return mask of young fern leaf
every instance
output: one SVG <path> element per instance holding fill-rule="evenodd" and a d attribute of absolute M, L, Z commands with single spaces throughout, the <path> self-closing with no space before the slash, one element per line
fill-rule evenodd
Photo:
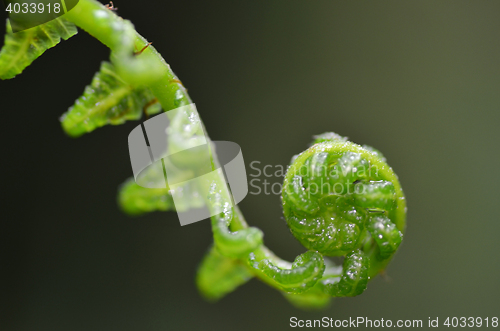
<path fill-rule="evenodd" d="M 173 211 L 184 212 L 194 208 L 200 208 L 206 204 L 199 193 L 199 189 L 191 183 L 187 183 L 175 189 L 182 191 L 182 195 L 178 193 L 175 205 L 169 187 L 161 188 L 145 188 L 138 185 L 133 178 L 129 178 L 119 189 L 118 202 L 123 211 L 130 215 L 138 215 L 155 211 Z M 148 176 L 152 175 L 153 171 L 149 171 Z"/>
<path fill-rule="evenodd" d="M 277 287 L 288 293 L 301 293 L 306 291 L 310 288 L 315 285 L 317 281 L 321 278 L 325 269 L 324 261 L 322 255 L 313 251 L 309 251 L 301 255 L 300 254 L 290 266 L 280 266 L 272 261 L 272 259 L 265 259 L 258 261 L 257 260 L 254 253 L 251 253 L 249 259 L 250 264 L 254 269 L 259 270 L 266 276 L 266 282 L 273 283 Z"/>
<path fill-rule="evenodd" d="M 141 118 L 143 112 L 143 108 L 147 108 L 147 113 L 151 115 L 157 113 L 162 109 L 158 102 L 146 107 L 155 101 L 154 95 L 146 87 L 134 87 L 125 82 L 117 73 L 114 66 L 108 62 L 102 62 L 100 71 L 95 74 L 90 85 L 86 87 L 83 94 L 75 103 L 61 118 L 62 125 L 66 133 L 71 136 L 76 137 L 94 130 L 108 124 L 116 125 L 121 124 L 128 120 L 137 120 Z"/>
<path fill-rule="evenodd" d="M 19 74 L 28 66 L 48 49 L 55 46 L 60 42 L 61 38 L 66 40 L 77 33 L 77 29 L 74 24 L 63 18 L 59 17 L 48 22 L 29 29 L 13 33 L 10 25 L 7 20 L 7 32 L 5 36 L 5 43 L 0 53 L 0 79 L 10 79 Z"/>
<path fill-rule="evenodd" d="M 356 260 L 366 266 L 353 269 L 351 276 L 364 278 L 373 277 L 384 269 L 401 243 L 405 226 L 406 202 L 397 177 L 380 153 L 372 148 L 355 144 L 333 133 L 327 133 L 316 137 L 315 144 L 299 155 L 295 157 L 285 176 L 282 195 L 282 203 L 286 221 L 292 233 L 306 248 L 317 251 L 328 256 L 347 256 L 343 266 L 348 269 Z M 328 292 L 332 295 L 358 295 L 363 288 L 361 280 L 352 291 L 332 289 L 330 285 Z M 344 287 L 348 279 L 342 278 L 337 286 Z M 346 264 L 351 259 L 353 263 Z"/>
<path fill-rule="evenodd" d="M 399 247 L 405 227 L 406 205 L 405 198 L 397 177 L 380 152 L 370 147 L 357 145 L 333 133 L 326 133 L 315 137 L 314 145 L 293 159 L 284 180 L 282 201 L 285 218 L 292 233 L 309 251 L 298 256 L 293 263 L 282 260 L 263 245 L 261 230 L 248 226 L 237 206 L 233 206 L 224 190 L 226 182 L 222 173 L 214 172 L 210 179 L 191 186 L 177 186 L 184 195 L 175 205 L 178 212 L 204 204 L 211 210 L 214 244 L 198 270 L 197 283 L 203 295 L 211 299 L 219 299 L 254 276 L 281 291 L 289 301 L 300 307 L 324 307 L 332 297 L 354 296 L 363 292 L 372 277 L 383 271 Z M 159 53 L 152 47 L 139 51 L 149 44 L 143 37 L 136 33 L 131 22 L 124 20 L 95 0 L 80 0 L 78 5 L 64 16 L 111 48 L 111 64 L 105 63 L 83 95 L 63 117 L 63 126 L 69 135 L 77 136 L 106 124 L 118 124 L 128 119 L 140 117 L 143 107 L 156 97 L 165 111 L 191 104 L 188 94 Z M 6 38 L 6 45 L 0 54 L 0 78 L 11 78 L 20 72 L 45 50 L 76 33 L 75 27 L 61 18 L 13 36 L 10 31 Z M 130 179 L 120 189 L 119 202 L 127 212 L 134 214 L 157 210 L 174 209 L 168 186 L 163 189 L 142 188 Z M 194 106 L 182 112 L 170 112 L 166 114 L 172 122 L 168 147 L 172 152 L 185 150 L 202 138 L 203 125 Z M 184 165 L 195 172 L 197 161 L 194 157 L 174 160 L 180 166 Z M 323 256 L 344 256 L 343 266 L 335 266 Z M 144 175 L 153 179 L 163 175 L 153 169 Z M 212 151 L 212 168 L 217 164 L 216 153 Z M 181 180 L 186 175 L 183 170 L 177 174 Z"/>
<path fill-rule="evenodd" d="M 368 270 L 370 266 L 369 259 L 362 251 L 357 250 L 350 253 L 345 257 L 343 265 L 343 273 L 341 278 L 332 282 L 330 280 L 332 279 L 326 279 L 322 282 L 326 293 L 332 296 L 337 297 L 355 296 L 363 293 L 367 286 L 368 280 L 369 282 Z"/>
<path fill-rule="evenodd" d="M 324 260 L 325 268 L 321 280 L 316 282 L 309 290 L 299 293 L 294 293 L 284 292 L 283 294 L 286 299 L 299 308 L 304 309 L 320 309 L 325 307 L 331 302 L 332 296 L 326 292 L 325 284 L 333 284 L 339 281 L 343 270 L 342 266 L 336 266 L 333 262 L 326 258 Z"/>
<path fill-rule="evenodd" d="M 216 301 L 232 291 L 237 287 L 245 283 L 253 277 L 253 275 L 241 260 L 227 257 L 222 255 L 215 247 L 212 247 L 203 260 L 199 268 L 203 270 L 203 272 L 197 272 L 196 283 L 199 290 L 202 295 L 209 300 Z"/>
<path fill-rule="evenodd" d="M 367 227 L 372 237 L 375 241 L 380 252 L 380 258 L 385 259 L 389 258 L 398 248 L 402 241 L 402 233 L 397 229 L 395 224 L 391 222 L 389 218 L 385 216 L 381 215 L 373 216 L 367 221 L 369 222 Z"/>
<path fill-rule="evenodd" d="M 175 211 L 175 208 L 173 200 L 168 188 L 145 188 L 137 185 L 134 179 L 130 178 L 120 187 L 118 199 L 122 210 L 131 215 L 138 215 L 149 212 L 156 211 Z"/>

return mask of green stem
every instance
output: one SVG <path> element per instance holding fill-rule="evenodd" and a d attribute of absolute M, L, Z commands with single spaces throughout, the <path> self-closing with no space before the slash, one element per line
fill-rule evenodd
<path fill-rule="evenodd" d="M 138 61 L 142 59 L 148 62 L 148 65 L 157 68 L 154 80 L 145 81 L 144 85 L 151 90 L 160 103 L 165 112 L 192 103 L 186 90 L 161 55 L 152 45 L 146 48 L 141 54 L 133 55 L 149 43 L 148 41 L 133 29 L 133 47 L 128 50 L 130 59 Z M 80 0 L 76 6 L 63 16 L 110 48 L 112 52 L 123 52 L 123 43 L 128 34 L 124 26 L 131 23 L 119 17 L 95 0 Z M 268 248 L 262 245 L 254 253 L 258 260 L 266 258 L 271 260 L 281 268 L 290 268 L 291 263 L 283 260 L 274 255 Z M 235 212 L 230 228 L 233 232 L 249 228 L 238 206 L 234 206 Z M 239 259 L 254 275 L 275 288 L 280 289 L 279 285 L 272 281 L 262 272 L 251 267 L 247 257 Z M 222 186 L 226 185 L 223 177 L 217 175 L 216 184 Z M 212 157 L 216 158 L 215 152 Z"/>

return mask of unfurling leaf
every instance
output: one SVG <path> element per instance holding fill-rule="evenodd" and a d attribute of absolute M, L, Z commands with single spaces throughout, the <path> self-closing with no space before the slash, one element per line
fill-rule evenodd
<path fill-rule="evenodd" d="M 122 186 L 119 191 L 119 203 L 123 211 L 131 215 L 137 215 L 154 211 L 164 211 L 175 210 L 174 202 L 168 188 L 145 188 L 136 184 L 133 178 L 129 178 Z"/>
<path fill-rule="evenodd" d="M 66 40 L 77 33 L 77 29 L 75 25 L 63 18 L 57 18 L 51 21 L 23 31 L 13 33 L 10 25 L 7 20 L 7 32 L 5 36 L 5 43 L 0 53 L 0 79 L 10 79 L 19 74 L 28 66 L 48 49 L 58 44 L 61 38 Z"/>
<path fill-rule="evenodd" d="M 100 71 L 95 74 L 90 85 L 86 87 L 83 94 L 67 112 L 61 118 L 62 126 L 67 134 L 76 137 L 94 130 L 105 125 L 110 124 L 116 125 L 124 123 L 127 120 L 137 120 L 142 116 L 143 108 L 147 107 L 147 114 L 157 114 L 161 109 L 160 105 L 155 103 L 155 98 L 151 91 L 146 88 L 140 87 L 135 88 L 127 83 L 117 74 L 114 66 L 108 62 L 103 62 L 101 66 Z"/>
<path fill-rule="evenodd" d="M 233 290 L 237 287 L 245 283 L 253 277 L 252 274 L 240 260 L 226 257 L 219 253 L 215 247 L 212 247 L 204 259 L 200 267 L 199 267 L 196 279 L 197 285 L 201 293 L 209 300 L 217 300 Z"/>

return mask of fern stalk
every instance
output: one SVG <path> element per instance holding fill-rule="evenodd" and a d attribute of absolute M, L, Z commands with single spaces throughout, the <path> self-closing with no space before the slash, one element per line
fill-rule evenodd
<path fill-rule="evenodd" d="M 171 210 L 175 208 L 180 212 L 205 204 L 210 210 L 214 243 L 198 269 L 197 284 L 202 294 L 209 299 L 217 300 L 254 276 L 282 292 L 288 300 L 299 307 L 318 308 L 326 306 L 332 297 L 357 296 L 365 290 L 370 279 L 384 270 L 401 244 L 405 229 L 406 201 L 397 177 L 380 152 L 368 146 L 357 145 L 333 133 L 318 135 L 309 149 L 294 157 L 285 177 L 281 199 L 286 222 L 292 233 L 309 251 L 297 256 L 292 263 L 279 258 L 263 244 L 263 232 L 259 229 L 248 225 L 238 207 L 233 206 L 226 189 L 226 181 L 219 165 L 210 140 L 206 137 L 211 154 L 212 170 L 195 184 L 179 180 L 182 185 L 147 190 L 129 179 L 122 187 L 118 198 L 124 210 L 130 214 L 138 214 L 155 210 Z M 143 110 L 149 114 L 159 112 L 159 107 L 149 107 L 158 101 L 170 120 L 168 149 L 172 153 L 187 150 L 195 146 L 205 137 L 203 124 L 185 88 L 163 58 L 149 42 L 136 32 L 131 22 L 119 17 L 107 7 L 94 0 L 80 0 L 77 6 L 61 17 L 18 34 L 8 31 L 5 46 L 0 53 L 0 79 L 9 79 L 17 75 L 47 49 L 76 33 L 75 24 L 111 49 L 110 63 L 105 62 L 83 94 L 61 119 L 63 128 L 69 135 L 76 137 L 107 124 L 120 124 L 127 120 L 140 118 Z M 180 162 L 178 173 L 169 174 L 170 179 L 185 179 L 187 173 L 200 173 L 198 155 L 188 156 L 161 162 Z M 163 171 L 150 166 L 142 178 L 152 182 L 159 177 L 163 179 Z M 336 266 L 324 256 L 344 256 L 343 266 Z M 174 205 L 170 192 L 177 192 L 183 201 Z M 322 192 L 325 185 L 334 189 Z"/>
<path fill-rule="evenodd" d="M 77 6 L 63 16 L 97 39 L 113 51 L 118 52 L 122 51 L 120 43 L 117 41 L 117 37 L 123 37 L 123 27 L 125 20 L 118 16 L 112 13 L 99 2 L 91 0 L 80 0 Z M 154 68 L 160 68 L 156 79 L 144 82 L 144 85 L 150 89 L 158 100 L 165 112 L 193 102 L 184 87 L 179 83 L 179 79 L 174 73 L 158 51 L 150 44 L 136 59 L 146 59 Z M 236 214 L 231 224 L 231 230 L 237 231 L 249 228 L 247 223 L 238 207 L 239 206 L 235 206 Z M 272 282 L 261 272 L 257 271 L 249 266 L 250 263 L 245 259 L 241 259 L 243 264 L 247 266 L 249 271 L 257 277 L 274 287 L 280 290 L 279 286 Z M 133 45 L 137 52 L 150 43 L 135 30 L 133 32 Z M 254 253 L 262 258 L 267 257 L 272 257 L 282 265 L 290 265 L 290 263 L 277 258 L 269 249 L 263 246 Z M 215 179 L 221 187 L 225 185 L 225 179 L 219 175 Z M 216 158 L 215 152 L 212 151 L 214 160 Z M 96 17 L 103 17 L 98 20 L 96 25 Z M 209 189 L 205 187 L 205 192 Z"/>

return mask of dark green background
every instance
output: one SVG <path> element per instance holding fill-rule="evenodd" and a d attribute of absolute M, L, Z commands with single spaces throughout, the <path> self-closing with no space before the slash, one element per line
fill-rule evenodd
<path fill-rule="evenodd" d="M 362 316 L 374 319 L 420 319 L 471 316 L 500 316 L 499 209 L 500 2 L 496 1 L 145 1 L 115 1 L 119 14 L 135 23 L 136 27 L 163 55 L 191 93 L 211 138 L 237 142 L 242 148 L 246 164 L 256 160 L 273 165 L 285 165 L 293 155 L 305 149 L 313 135 L 330 130 L 381 150 L 400 178 L 408 203 L 408 226 L 402 247 L 387 271 L 391 281 L 375 278 L 362 296 L 336 300 L 328 310 L 317 312 L 300 311 L 291 306 L 279 293 L 254 279 L 216 304 L 207 303 L 198 295 L 194 282 L 195 270 L 212 238 L 208 220 L 181 227 L 174 213 L 155 213 L 133 219 L 121 213 L 116 204 L 117 186 L 131 174 L 126 137 L 138 122 L 116 127 L 109 126 L 77 139 L 66 137 L 57 119 L 75 101 L 110 52 L 84 32 L 48 51 L 18 78 L 0 82 L 0 108 L 2 115 L 2 276 L 0 329 L 8 330 L 288 330 L 290 316 L 306 319 L 329 317 L 340 319 Z M 265 231 L 265 243 L 282 257 L 292 259 L 304 250 L 285 228 L 278 195 L 249 195 L 240 205 L 249 222 Z"/>

